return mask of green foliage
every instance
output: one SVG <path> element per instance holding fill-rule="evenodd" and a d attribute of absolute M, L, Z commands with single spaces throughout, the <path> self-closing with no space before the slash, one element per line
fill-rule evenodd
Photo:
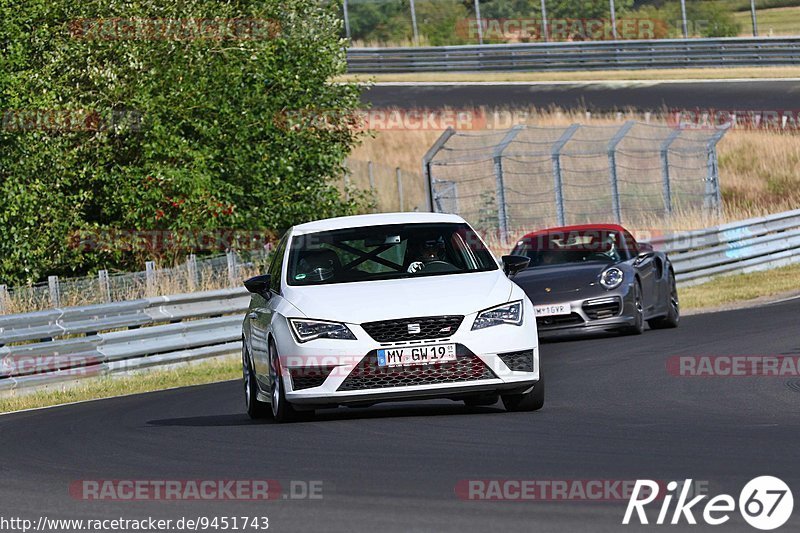
<path fill-rule="evenodd" d="M 141 269 L 146 255 L 122 248 L 87 251 L 69 245 L 76 232 L 108 230 L 161 230 L 177 232 L 227 228 L 280 231 L 293 223 L 355 212 L 357 203 L 343 201 L 335 185 L 341 181 L 344 159 L 359 138 L 347 119 L 326 121 L 325 127 L 290 127 L 284 119 L 288 112 L 325 112 L 343 118 L 359 106 L 359 88 L 352 84 L 333 84 L 331 78 L 345 71 L 344 43 L 340 38 L 339 4 L 323 7 L 315 0 L 249 0 L 232 3 L 207 0 L 159 1 L 155 0 L 27 0 L 0 3 L 0 111 L 4 121 L 0 133 L 0 283 L 35 282 L 50 274 L 73 275 L 101 268 Z M 240 21 L 207 34 L 185 29 L 200 19 Z M 139 34 L 124 33 L 97 22 L 116 18 L 139 23 Z M 185 27 L 160 30 L 143 24 L 147 20 L 177 21 Z M 75 116 L 87 127 L 75 128 Z M 167 257 L 176 250 L 162 250 Z"/>

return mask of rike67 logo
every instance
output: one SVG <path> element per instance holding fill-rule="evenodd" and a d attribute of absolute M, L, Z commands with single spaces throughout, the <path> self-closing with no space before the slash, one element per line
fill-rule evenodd
<path fill-rule="evenodd" d="M 772 476 L 760 476 L 749 481 L 740 492 L 738 499 L 738 509 L 745 521 L 753 527 L 762 530 L 773 530 L 785 524 L 791 516 L 793 509 L 793 495 L 787 484 L 780 479 Z M 703 494 L 689 499 L 692 480 L 688 479 L 683 485 L 678 495 L 679 484 L 674 481 L 667 484 L 667 493 L 663 498 L 655 524 L 662 525 L 668 523 L 673 525 L 682 523 L 697 524 L 695 513 L 701 514 L 702 520 L 708 525 L 720 525 L 729 521 L 733 512 L 737 510 L 737 502 L 732 495 L 723 494 L 712 497 L 702 505 L 698 505 L 709 495 Z M 635 512 L 640 524 L 649 524 L 645 507 L 659 497 L 658 482 L 650 480 L 637 480 L 626 509 L 622 524 L 630 524 Z M 677 501 L 669 519 L 671 503 L 677 495 Z"/>

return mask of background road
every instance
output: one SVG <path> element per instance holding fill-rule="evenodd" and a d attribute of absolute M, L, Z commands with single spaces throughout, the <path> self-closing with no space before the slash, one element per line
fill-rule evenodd
<path fill-rule="evenodd" d="M 316 421 L 285 425 L 250 422 L 243 413 L 243 399 L 238 381 L 87 403 L 0 417 L 3 461 L 0 465 L 0 516 L 67 518 L 126 518 L 267 514 L 273 531 L 638 531 L 620 526 L 625 503 L 581 502 L 464 502 L 454 496 L 457 481 L 474 478 L 589 479 L 692 479 L 708 481 L 711 494 L 738 494 L 747 480 L 760 475 L 778 475 L 795 490 L 795 514 L 784 530 L 798 530 L 800 498 L 800 464 L 798 460 L 800 380 L 774 377 L 718 378 L 671 377 L 665 370 L 670 355 L 800 354 L 800 299 L 759 308 L 687 317 L 678 330 L 646 331 L 642 337 L 610 338 L 544 344 L 542 350 L 548 388 L 545 409 L 536 413 L 504 413 L 499 406 L 469 410 L 449 401 L 375 406 L 365 410 L 339 409 L 318 415 Z M 67 492 L 72 480 L 98 479 L 233 479 L 322 480 L 322 501 L 226 502 L 89 502 L 73 500 Z M 735 513 L 731 523 L 715 530 L 754 531 Z M 667 530 L 705 530 L 683 526 Z"/>
<path fill-rule="evenodd" d="M 615 82 L 504 84 L 402 84 L 379 84 L 363 93 L 362 100 L 376 108 L 395 107 L 404 109 L 418 107 L 436 108 L 446 106 L 458 108 L 477 106 L 522 108 L 558 106 L 563 109 L 587 109 L 595 111 L 609 111 L 631 109 L 643 111 L 660 111 L 665 108 L 744 110 L 797 110 L 800 93 L 800 80 L 766 80 L 744 81 L 721 80 L 708 82 Z"/>

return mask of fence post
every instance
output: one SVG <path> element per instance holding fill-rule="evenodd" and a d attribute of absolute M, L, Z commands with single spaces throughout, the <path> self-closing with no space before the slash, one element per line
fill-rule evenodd
<path fill-rule="evenodd" d="M 100 270 L 98 273 L 98 282 L 102 300 L 106 303 L 110 303 L 112 301 L 111 296 L 109 277 L 107 270 Z"/>
<path fill-rule="evenodd" d="M 226 254 L 227 262 L 227 266 L 230 285 L 231 287 L 235 287 L 237 283 L 238 279 L 238 272 L 237 259 L 235 251 L 229 250 Z"/>
<path fill-rule="evenodd" d="M 707 144 L 707 171 L 705 191 L 704 206 L 705 209 L 714 209 L 718 215 L 721 211 L 721 193 L 719 181 L 716 147 L 717 144 L 725 134 L 730 126 L 728 125 L 712 135 Z"/>
<path fill-rule="evenodd" d="M 502 244 L 506 246 L 509 230 L 509 220 L 505 192 L 504 177 L 502 161 L 503 154 L 505 150 L 518 134 L 526 126 L 522 125 L 517 125 L 510 129 L 495 148 L 493 154 L 494 170 L 496 182 L 496 193 L 498 216 L 498 224 L 499 236 Z"/>
<path fill-rule="evenodd" d="M 431 168 L 432 161 L 445 144 L 456 132 L 452 127 L 448 127 L 426 153 L 423 157 L 422 161 L 423 169 L 422 167 L 425 189 L 425 201 L 428 212 L 434 212 L 433 187 L 433 182 Z"/>
<path fill-rule="evenodd" d="M 349 202 L 350 198 L 349 196 L 350 182 L 350 171 L 348 166 L 345 171 L 343 178 L 344 197 L 346 202 Z"/>
<path fill-rule="evenodd" d="M 343 5 L 343 14 L 345 29 L 346 37 L 349 41 L 351 38 L 351 32 L 349 16 L 348 7 L 348 1 L 344 0 Z"/>
<path fill-rule="evenodd" d="M 621 206 L 619 192 L 617 171 L 616 158 L 616 151 L 618 145 L 631 128 L 635 125 L 635 121 L 627 121 L 622 126 L 614 135 L 609 142 L 608 149 L 608 154 L 610 178 L 610 182 L 612 197 L 612 208 L 615 222 L 621 223 Z"/>
<path fill-rule="evenodd" d="M 9 295 L 7 287 L 4 283 L 0 287 L 0 314 L 5 314 L 10 306 L 8 305 L 9 299 Z"/>
<path fill-rule="evenodd" d="M 561 170 L 561 164 L 560 160 L 561 152 L 564 146 L 579 128 L 581 124 L 572 124 L 563 132 L 561 136 L 552 147 L 551 152 L 553 171 L 555 196 L 557 215 L 557 224 L 562 226 L 566 224 L 563 193 L 563 188 Z"/>
<path fill-rule="evenodd" d="M 48 276 L 48 283 L 49 293 L 51 304 L 53 308 L 58 308 L 61 306 L 60 293 L 60 286 L 58 276 Z"/>
<path fill-rule="evenodd" d="M 188 254 L 186 261 L 187 278 L 188 286 L 190 291 L 194 291 L 198 283 L 197 274 L 197 262 L 195 254 Z"/>
<path fill-rule="evenodd" d="M 368 176 L 370 190 L 374 195 L 375 190 L 374 169 L 374 165 L 372 160 L 368 160 L 367 164 Z"/>
<path fill-rule="evenodd" d="M 404 211 L 404 197 L 403 186 L 402 173 L 400 167 L 396 167 L 395 170 L 397 185 L 398 194 L 399 202 L 399 211 L 402 212 Z"/>
<path fill-rule="evenodd" d="M 682 130 L 677 126 L 662 143 L 660 149 L 662 177 L 663 199 L 666 216 L 672 215 L 672 199 L 670 178 L 668 153 L 671 145 L 680 135 Z"/>
<path fill-rule="evenodd" d="M 147 261 L 145 264 L 146 288 L 146 292 L 147 296 L 155 296 L 156 276 L 155 265 L 154 261 Z"/>

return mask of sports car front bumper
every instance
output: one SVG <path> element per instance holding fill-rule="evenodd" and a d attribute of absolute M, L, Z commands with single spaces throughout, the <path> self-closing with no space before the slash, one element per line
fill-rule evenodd
<path fill-rule="evenodd" d="M 622 328 L 635 325 L 636 321 L 636 309 L 632 291 L 612 291 L 596 296 L 564 301 L 557 301 L 547 302 L 548 305 L 569 304 L 570 313 L 563 315 L 539 316 L 536 321 L 540 338 L 546 338 L 569 335 L 594 334 L 616 331 Z"/>

